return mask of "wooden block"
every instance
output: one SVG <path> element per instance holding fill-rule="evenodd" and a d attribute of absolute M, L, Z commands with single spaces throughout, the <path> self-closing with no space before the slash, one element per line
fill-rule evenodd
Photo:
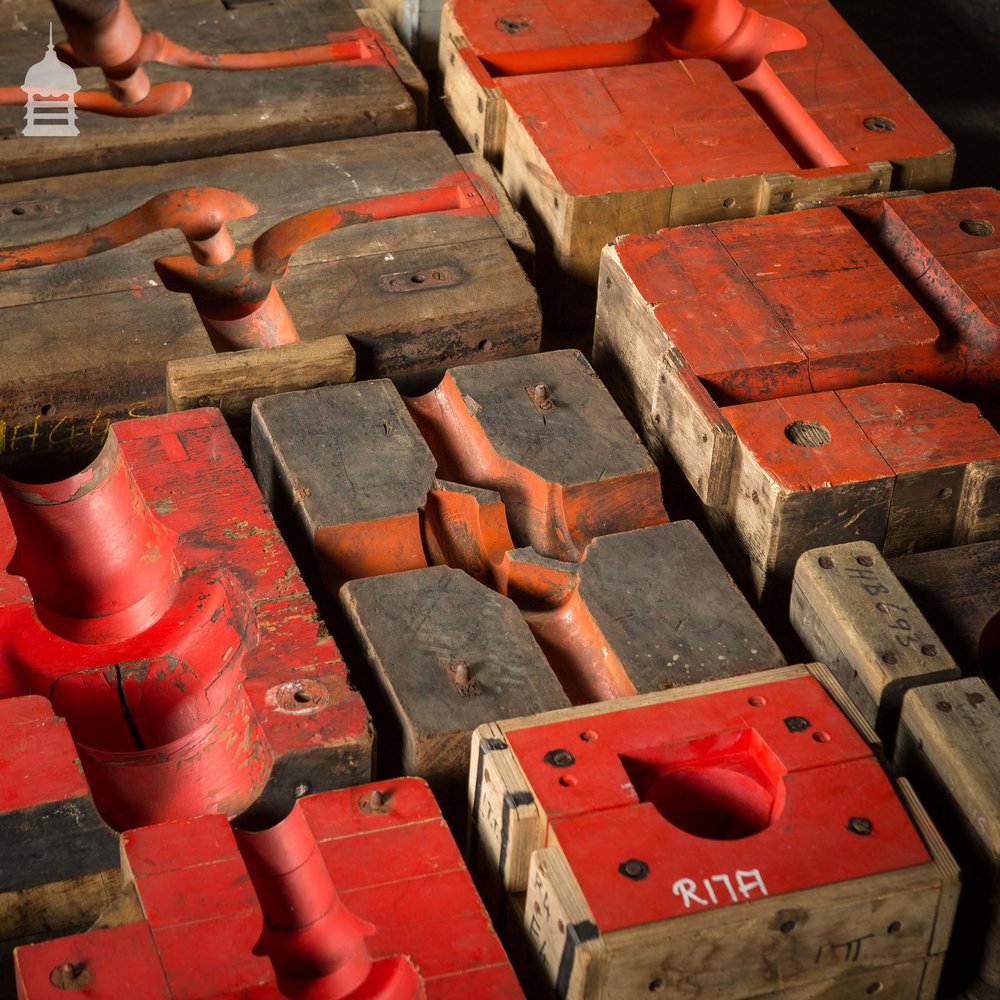
<path fill-rule="evenodd" d="M 867 722 L 873 726 L 888 746 L 892 747 L 904 695 L 913 687 L 956 679 L 961 675 L 958 667 L 875 546 L 866 541 L 810 550 L 798 559 L 793 580 L 790 619 L 811 656 L 829 666 Z"/>
<path fill-rule="evenodd" d="M 309 343 L 299 343 L 271 349 L 253 349 L 237 352 L 168 361 L 166 371 L 167 408 L 171 412 L 208 406 L 219 408 L 230 423 L 249 423 L 250 409 L 254 399 L 279 392 L 302 390 L 317 385 L 336 384 L 353 381 L 355 373 L 355 353 L 346 337 L 336 336 Z"/>
<path fill-rule="evenodd" d="M 0 948 L 4 951 L 21 938 L 70 932 L 91 923 L 119 891 L 117 836 L 98 814 L 79 765 L 67 724 L 53 713 L 48 700 L 37 696 L 0 698 L 0 771 L 4 776 L 4 793 L 0 810 Z"/>
<path fill-rule="evenodd" d="M 535 812 L 497 835 L 493 822 L 477 823 L 475 833 L 489 852 L 500 840 L 528 848 L 524 926 L 556 992 L 565 996 L 628 995 L 683 988 L 722 997 L 852 995 L 873 983 L 892 984 L 895 996 L 932 997 L 951 927 L 959 885 L 955 863 L 905 782 L 896 790 L 849 722 L 801 666 L 606 704 L 483 726 L 473 743 L 472 814 L 486 819 L 482 806 L 506 795 L 533 796 Z M 738 774 L 761 791 L 782 789 L 752 808 L 749 786 L 726 792 L 726 775 Z M 781 761 L 782 776 L 767 779 L 766 752 Z M 759 760 L 760 770 L 737 763 L 747 753 Z M 507 871 L 524 872 L 523 855 Z"/>
<path fill-rule="evenodd" d="M 492 591 L 460 570 L 442 566 L 354 581 L 340 591 L 340 601 L 366 654 L 367 661 L 390 712 L 378 721 L 380 772 L 419 775 L 429 782 L 446 814 L 464 813 L 464 786 L 472 730 L 492 719 L 534 711 L 537 707 L 556 708 L 570 704 L 513 602 Z"/>
<path fill-rule="evenodd" d="M 646 0 L 621 0 L 601 5 L 560 2 L 519 7 L 450 0 L 442 11 L 440 62 L 446 106 L 470 146 L 502 165 L 505 185 L 533 226 L 543 266 L 541 291 L 546 305 L 584 315 L 569 292 L 595 285 L 601 246 L 622 233 L 787 211 L 813 199 L 904 186 L 938 191 L 948 185 L 954 160 L 953 147 L 825 0 L 792 4 L 779 0 L 758 0 L 751 7 L 804 33 L 805 47 L 769 55 L 768 64 L 840 155 L 821 168 L 762 112 L 756 111 L 718 63 L 699 58 L 672 59 L 661 40 L 658 15 Z"/>
<path fill-rule="evenodd" d="M 996 750 L 1000 732 L 1000 703 L 982 678 L 970 678 L 924 686 L 910 691 L 904 699 L 900 733 L 895 759 L 902 772 L 910 776 L 925 802 L 939 815 L 938 824 L 950 837 L 977 894 L 1000 904 L 1000 812 L 997 807 L 1000 778 Z"/>
<path fill-rule="evenodd" d="M 904 699 L 895 759 L 898 767 L 912 780 L 962 865 L 967 896 L 983 909 L 972 937 L 979 944 L 978 967 L 982 982 L 1000 988 L 1000 946 L 997 942 L 997 929 L 1000 925 L 1000 780 L 996 749 L 1000 741 L 1000 702 L 981 678 L 965 678 L 948 683 L 935 684 L 911 690 Z"/>
<path fill-rule="evenodd" d="M 5 363 L 0 378 L 0 459 L 14 461 L 49 452 L 84 452 L 101 443 L 109 420 L 161 412 L 169 405 L 163 366 L 180 358 L 186 361 L 168 381 L 186 380 L 185 395 L 235 403 L 254 393 L 327 382 L 333 373 L 325 366 L 304 382 L 301 357 L 311 362 L 329 344 L 331 361 L 345 336 L 355 352 L 358 378 L 391 377 L 412 390 L 427 388 L 449 364 L 491 359 L 538 349 L 541 321 L 537 298 L 504 235 L 511 233 L 522 259 L 531 253 L 505 195 L 482 162 L 472 158 L 461 165 L 436 133 L 408 133 L 116 170 L 49 181 L 25 181 L 3 187 L 0 202 L 23 207 L 41 200 L 48 209 L 14 217 L 7 244 L 28 244 L 64 237 L 118 217 L 164 191 L 188 186 L 220 187 L 242 193 L 259 207 L 255 215 L 228 224 L 237 244 L 250 243 L 275 223 L 320 206 L 420 191 L 450 179 L 482 194 L 477 211 L 460 209 L 393 218 L 333 231 L 309 241 L 294 254 L 288 275 L 276 284 L 303 343 L 268 356 L 216 356 L 190 296 L 163 288 L 152 261 L 184 250 L 184 239 L 175 231 L 159 232 L 108 253 L 4 274 Z M 259 373 L 237 400 L 215 384 L 246 364 Z M 348 373 L 335 361 L 336 378 Z"/>
<path fill-rule="evenodd" d="M 383 17 L 372 11 L 355 11 L 347 1 L 295 0 L 274 11 L 255 4 L 235 4 L 231 10 L 215 0 L 183 0 L 166 8 L 154 0 L 135 0 L 130 4 L 144 31 L 160 31 L 173 41 L 205 53 L 265 52 L 341 41 L 359 45 L 357 56 L 346 61 L 281 68 L 231 72 L 146 64 L 151 82 L 187 81 L 193 90 L 189 101 L 173 113 L 143 118 L 120 118 L 78 111 L 79 136 L 50 138 L 22 135 L 24 107 L 0 107 L 0 129 L 15 142 L 5 142 L 0 149 L 0 181 L 19 180 L 197 158 L 414 129 L 424 121 L 428 87 Z M 6 6 L 0 22 L 0 62 L 9 72 L 4 84 L 18 86 L 24 72 L 44 55 L 51 12 L 24 0 Z M 107 91 L 106 81 L 99 69 L 77 70 L 77 79 L 84 91 Z M 61 25 L 55 20 L 55 41 L 60 41 Z"/>
<path fill-rule="evenodd" d="M 987 289 L 997 280 L 998 241 L 973 222 L 1000 208 L 1000 192 L 981 190 L 882 199 L 852 199 L 810 212 L 664 231 L 648 237 L 623 237 L 605 251 L 595 341 L 595 364 L 665 470 L 678 470 L 691 484 L 735 572 L 763 601 L 783 605 L 797 555 L 814 545 L 869 540 L 888 556 L 995 537 L 1000 529 L 994 495 L 1000 453 L 992 370 L 998 314 Z M 906 253 L 919 260 L 918 295 L 897 276 Z M 952 352 L 969 351 L 976 361 L 954 368 Z"/>
<path fill-rule="evenodd" d="M 68 962 L 85 971 L 88 996 L 118 998 L 125 984 L 142 997 L 219 996 L 279 996 L 270 959 L 258 948 L 262 913 L 231 830 L 219 816 L 132 830 L 124 839 L 122 864 L 142 907 L 137 921 L 19 949 L 16 956 L 19 995 L 26 998 L 61 997 L 62 991 L 50 978 L 50 971 Z M 474 995 L 494 1000 L 523 995 L 426 784 L 406 778 L 302 798 L 300 806 L 344 905 L 374 928 L 367 945 L 374 961 L 401 954 L 410 958 L 420 975 L 427 998 L 442 1000 Z M 374 791 L 382 793 L 381 805 L 371 806 Z"/>

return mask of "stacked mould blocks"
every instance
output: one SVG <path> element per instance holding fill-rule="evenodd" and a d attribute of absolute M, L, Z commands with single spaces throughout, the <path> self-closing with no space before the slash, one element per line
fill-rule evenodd
<path fill-rule="evenodd" d="M 0 160 L 0 732 L 0 997 L 183 1000 L 670 997 L 991 999 L 1000 988 L 1000 311 L 1000 195 L 990 188 L 949 192 L 955 149 L 826 0 L 447 0 L 371 0 L 378 12 L 340 0 L 11 0 L 0 14 L 0 66 Z M 62 85 L 73 135 L 40 136 Z"/>

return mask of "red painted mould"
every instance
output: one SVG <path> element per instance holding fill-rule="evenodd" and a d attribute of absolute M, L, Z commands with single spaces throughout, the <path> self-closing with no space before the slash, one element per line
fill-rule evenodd
<path fill-rule="evenodd" d="M 345 996 L 337 992 L 309 992 L 303 980 L 276 979 L 271 957 L 277 909 L 293 896 L 265 885 L 259 869 L 290 868 L 294 896 L 313 909 L 323 910 L 322 878 L 301 878 L 305 865 L 337 886 L 341 902 L 361 925 L 373 928 L 367 940 L 373 975 L 384 974 L 405 955 L 422 978 L 424 995 L 433 1000 L 474 996 L 490 1000 L 523 995 L 430 792 L 423 780 L 409 778 L 302 798 L 293 814 L 294 835 L 261 851 L 244 846 L 248 835 L 233 832 L 222 817 L 206 817 L 134 830 L 124 835 L 123 845 L 143 914 L 142 921 L 17 949 L 15 960 L 20 998 L 29 1000 L 66 995 L 53 981 L 67 975 L 94 998 L 119 998 L 127 992 L 145 998 L 262 998 L 289 996 Z M 376 996 L 374 978 L 350 997 Z M 294 864 L 304 854 L 304 866 Z"/>
<path fill-rule="evenodd" d="M 819 683 L 810 677 L 770 681 L 765 676 L 748 687 L 508 732 L 506 737 L 547 821 L 546 843 L 558 842 L 602 932 L 856 878 L 927 862 L 930 857 L 879 763 Z M 642 862 L 627 875 L 620 868 L 629 861 Z"/>
<path fill-rule="evenodd" d="M 498 89 L 527 132 L 562 189 L 573 195 L 594 195 L 616 190 L 658 188 L 750 174 L 839 170 L 847 165 L 930 156 L 950 149 L 948 141 L 825 0 L 758 0 L 748 7 L 736 0 L 623 0 L 607 4 L 566 0 L 521 4 L 503 0 L 487 4 L 454 0 L 453 13 L 472 50 L 465 61 L 478 63 L 477 78 Z M 864 121 L 888 121 L 869 129 Z"/>
<path fill-rule="evenodd" d="M 239 813 L 257 798 L 274 767 L 284 783 L 300 778 L 316 788 L 366 771 L 367 718 L 361 699 L 348 688 L 344 663 L 317 620 L 314 606 L 219 413 L 205 410 L 115 424 L 100 457 L 82 473 L 56 484 L 2 484 L 7 512 L 0 515 L 0 564 L 11 568 L 0 576 L 0 698 L 34 693 L 49 698 L 56 712 L 66 718 L 99 811 L 117 829 L 212 812 Z M 13 784 L 10 808 L 32 805 L 32 792 Z M 339 776 L 328 760 L 339 755 L 346 772 Z"/>

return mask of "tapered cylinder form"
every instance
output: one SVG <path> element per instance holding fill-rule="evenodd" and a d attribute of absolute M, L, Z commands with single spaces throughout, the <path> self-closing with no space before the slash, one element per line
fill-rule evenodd
<path fill-rule="evenodd" d="M 373 968 L 365 940 L 375 928 L 349 911 L 338 896 L 309 824 L 297 803 L 283 820 L 268 829 L 257 831 L 234 830 L 236 839 L 264 914 L 265 930 L 261 945 L 273 963 L 280 987 L 289 996 L 324 996 L 332 1000 L 352 994 L 366 982 Z M 322 981 L 322 990 L 317 992 L 317 981 Z"/>
<path fill-rule="evenodd" d="M 174 556 L 175 536 L 150 512 L 123 458 L 112 430 L 100 455 L 83 471 L 58 483 L 24 484 L 0 476 L 0 489 L 17 537 L 17 547 L 8 572 L 24 577 L 33 595 L 37 616 L 52 632 L 80 644 L 115 642 L 134 636 L 158 620 L 169 606 L 177 591 L 179 572 Z"/>

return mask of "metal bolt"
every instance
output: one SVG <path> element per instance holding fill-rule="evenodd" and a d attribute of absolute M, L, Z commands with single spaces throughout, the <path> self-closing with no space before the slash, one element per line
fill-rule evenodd
<path fill-rule="evenodd" d="M 983 237 L 991 235 L 994 231 L 994 226 L 988 220 L 982 219 L 967 219 L 960 222 L 960 229 L 967 234 L 978 237 Z"/>
<path fill-rule="evenodd" d="M 894 131 L 897 126 L 893 120 L 883 116 L 871 116 L 864 119 L 864 127 L 870 131 L 881 133 L 886 133 Z"/>
<path fill-rule="evenodd" d="M 463 685 L 469 684 L 470 676 L 470 672 L 466 661 L 458 661 L 454 668 L 454 679 L 456 684 Z"/>
<path fill-rule="evenodd" d="M 544 762 L 552 766 L 563 768 L 571 766 L 575 763 L 575 757 L 568 751 L 561 748 L 557 748 L 546 753 L 543 758 Z"/>
<path fill-rule="evenodd" d="M 931 657 L 936 656 L 938 652 L 936 645 L 932 644 L 926 644 L 921 647 L 921 653 L 926 656 Z"/>
<path fill-rule="evenodd" d="M 835 564 L 833 559 L 828 556 L 820 556 L 818 562 L 819 566 L 824 569 L 828 569 L 833 568 Z"/>
<path fill-rule="evenodd" d="M 93 979 L 89 965 L 85 962 L 74 963 L 70 962 L 65 962 L 53 968 L 50 974 L 50 982 L 57 988 L 63 990 L 80 989 L 90 985 Z"/>
<path fill-rule="evenodd" d="M 811 723 L 807 718 L 800 716 L 791 716 L 784 719 L 784 723 L 790 732 L 796 733 L 804 731 L 810 727 Z"/>
<path fill-rule="evenodd" d="M 648 875 L 650 871 L 648 864 L 638 859 L 628 859 L 619 865 L 618 871 L 626 877 L 632 880 L 639 881 L 645 879 Z"/>
<path fill-rule="evenodd" d="M 894 665 L 898 663 L 898 655 L 891 651 L 883 654 L 881 658 L 883 662 L 889 665 Z"/>
<path fill-rule="evenodd" d="M 873 825 L 871 820 L 865 817 L 851 817 L 847 825 L 847 829 L 851 832 L 863 836 L 867 836 L 871 834 L 873 829 Z"/>
<path fill-rule="evenodd" d="M 383 806 L 385 802 L 385 796 L 383 792 L 377 789 L 371 792 L 369 799 L 372 806 L 377 808 Z"/>

